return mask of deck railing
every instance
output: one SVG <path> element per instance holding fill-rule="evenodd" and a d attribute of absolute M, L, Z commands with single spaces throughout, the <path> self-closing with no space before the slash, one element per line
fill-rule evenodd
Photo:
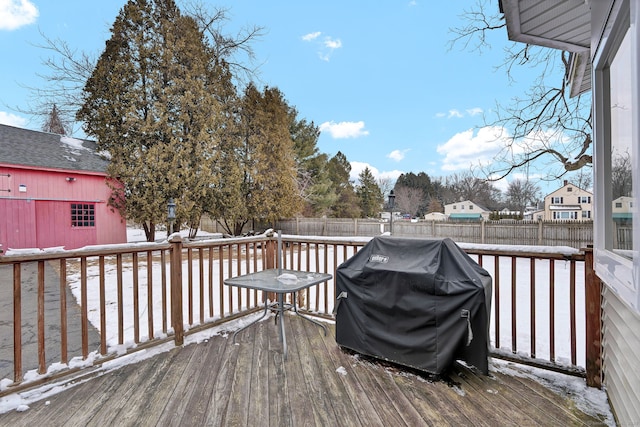
<path fill-rule="evenodd" d="M 23 253 L 0 256 L 0 285 L 12 288 L 2 291 L 13 300 L 5 302 L 5 313 L 0 316 L 0 359 L 13 362 L 0 367 L 0 392 L 0 396 L 84 369 L 94 367 L 126 354 L 171 341 L 182 346 L 185 336 L 259 310 L 267 296 L 257 291 L 223 286 L 226 278 L 277 266 L 276 241 L 273 235 L 201 241 L 184 241 L 177 235 L 168 242 L 104 246 L 70 251 Z M 589 385 L 600 387 L 600 284 L 592 270 L 592 257 L 589 251 L 570 254 L 502 251 L 468 248 L 467 252 L 493 276 L 493 303 L 491 325 L 492 354 L 587 377 Z M 336 268 L 366 244 L 369 238 L 320 238 L 285 236 L 282 240 L 282 268 L 334 273 Z M 334 281 L 330 280 L 298 293 L 300 307 L 310 314 L 331 318 L 335 296 Z M 562 337 L 556 332 L 563 328 Z"/>

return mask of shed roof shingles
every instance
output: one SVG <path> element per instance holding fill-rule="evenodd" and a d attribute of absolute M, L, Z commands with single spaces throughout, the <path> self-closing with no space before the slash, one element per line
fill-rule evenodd
<path fill-rule="evenodd" d="M 47 168 L 97 172 L 105 173 L 109 161 L 97 153 L 97 145 L 94 141 L 76 139 L 55 134 L 35 131 L 0 124 L 0 163 Z"/>

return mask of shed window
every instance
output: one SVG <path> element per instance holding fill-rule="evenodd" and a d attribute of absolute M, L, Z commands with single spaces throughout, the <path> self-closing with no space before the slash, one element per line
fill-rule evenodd
<path fill-rule="evenodd" d="M 71 203 L 71 227 L 95 227 L 95 204 L 75 204 Z"/>

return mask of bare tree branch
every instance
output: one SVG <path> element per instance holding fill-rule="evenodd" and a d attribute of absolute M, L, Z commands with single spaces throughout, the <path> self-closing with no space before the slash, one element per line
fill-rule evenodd
<path fill-rule="evenodd" d="M 489 166 L 479 166 L 488 180 L 496 181 L 520 169 L 534 167 L 533 163 L 540 167 L 543 180 L 555 180 L 566 174 L 592 164 L 592 151 L 590 93 L 570 98 L 569 70 L 571 63 L 569 52 L 559 52 L 552 49 L 518 43 L 513 43 L 504 48 L 504 62 L 495 68 L 504 70 L 510 81 L 514 81 L 518 71 L 525 67 L 535 70 L 539 74 L 530 88 L 520 97 L 514 97 L 507 105 L 497 104 L 492 118 L 485 117 L 484 125 L 503 130 L 500 139 L 503 143 L 503 148 L 494 158 L 494 162 Z M 450 42 L 450 48 L 458 44 L 467 49 L 480 52 L 491 47 L 488 36 L 493 30 L 506 28 L 505 22 L 494 2 L 486 0 L 477 0 L 476 4 L 461 15 L 464 23 L 451 31 L 455 36 Z M 486 13 L 490 8 L 496 9 L 494 14 Z"/>
<path fill-rule="evenodd" d="M 186 4 L 185 11 L 196 20 L 201 30 L 209 39 L 213 54 L 213 60 L 217 61 L 224 60 L 227 64 L 235 77 L 240 81 L 246 83 L 257 77 L 260 65 L 255 65 L 256 59 L 252 44 L 267 33 L 265 28 L 257 25 L 243 27 L 237 34 L 231 35 L 223 34 L 223 26 L 229 20 L 230 8 L 216 7 L 212 9 L 200 0 L 195 0 Z"/>

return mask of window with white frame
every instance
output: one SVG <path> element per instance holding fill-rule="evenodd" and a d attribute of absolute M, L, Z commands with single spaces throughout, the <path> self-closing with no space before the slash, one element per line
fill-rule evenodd
<path fill-rule="evenodd" d="M 638 231 L 633 224 L 638 221 L 638 213 L 632 208 L 627 209 L 640 190 L 633 179 L 634 169 L 639 168 L 638 153 L 639 144 L 640 100 L 638 96 L 640 81 L 638 73 L 640 31 L 637 25 L 631 26 L 631 14 L 640 18 L 640 3 L 623 1 L 616 3 L 608 15 L 601 38 L 594 56 L 593 93 L 594 119 L 595 181 L 595 267 L 597 275 L 635 310 L 640 312 L 640 290 L 638 280 L 633 278 L 640 274 L 640 258 L 636 256 Z"/>
<path fill-rule="evenodd" d="M 551 198 L 551 204 L 563 204 L 563 197 L 557 196 L 555 196 Z"/>
<path fill-rule="evenodd" d="M 590 204 L 591 202 L 591 197 L 589 196 L 578 196 L 578 204 Z"/>
<path fill-rule="evenodd" d="M 578 218 L 577 212 L 573 211 L 554 211 L 553 214 L 553 219 L 556 220 L 574 220 Z"/>

